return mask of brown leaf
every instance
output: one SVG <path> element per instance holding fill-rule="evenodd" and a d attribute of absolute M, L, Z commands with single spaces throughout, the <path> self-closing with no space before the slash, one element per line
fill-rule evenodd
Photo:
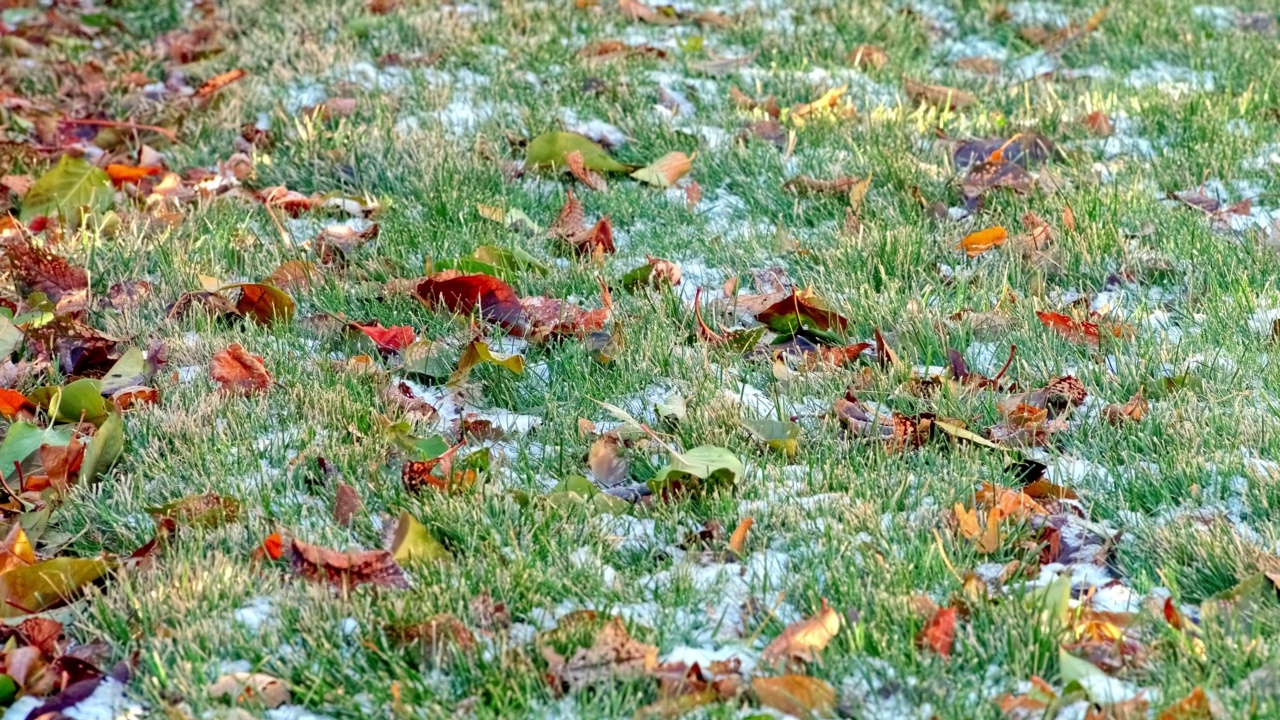
<path fill-rule="evenodd" d="M 210 698 L 230 698 L 235 704 L 261 705 L 267 708 L 275 708 L 290 701 L 290 693 L 288 685 L 282 680 L 273 676 L 261 673 L 236 672 L 221 677 L 205 689 Z"/>
<path fill-rule="evenodd" d="M 952 64 L 957 69 L 978 74 L 987 75 L 999 75 L 1002 71 L 1002 66 L 998 61 L 985 57 L 966 57 L 955 60 Z"/>
<path fill-rule="evenodd" d="M 554 338 L 573 337 L 582 338 L 593 332 L 601 331 L 612 316 L 612 299 L 607 287 L 601 282 L 603 308 L 587 310 L 573 303 L 549 297 L 529 297 L 521 300 L 521 306 L 528 320 L 528 326 L 525 336 L 530 342 L 541 343 Z"/>
<path fill-rule="evenodd" d="M 1114 131 L 1113 125 L 1108 114 L 1105 111 L 1099 110 L 1089 113 L 1083 120 L 1083 124 L 1090 134 L 1099 137 L 1106 137 L 1112 135 Z"/>
<path fill-rule="evenodd" d="M 265 392 L 273 380 L 264 365 L 261 357 L 249 353 L 238 343 L 234 343 L 227 348 L 214 354 L 211 360 L 210 369 L 211 378 L 219 384 L 223 390 L 243 395 Z"/>
<path fill-rule="evenodd" d="M 316 238 L 312 241 L 312 245 L 321 263 L 325 265 L 342 265 L 354 250 L 378 236 L 380 227 L 377 223 L 370 223 L 359 231 L 346 224 L 329 226 L 322 228 Z"/>
<path fill-rule="evenodd" d="M 941 111 L 965 109 L 977 103 L 976 97 L 962 90 L 939 85 L 931 85 L 922 83 L 909 79 L 904 79 L 905 89 L 909 97 L 915 101 L 929 104 L 938 107 Z"/>
<path fill-rule="evenodd" d="M 548 227 L 547 232 L 551 237 L 567 239 L 582 232 L 585 228 L 585 223 L 583 206 L 574 195 L 572 188 L 569 188 L 567 197 L 556 218 Z"/>
<path fill-rule="evenodd" d="M 836 694 L 834 689 L 824 680 L 808 676 L 791 674 L 775 677 L 754 677 L 751 682 L 751 689 L 761 704 L 800 718 L 813 718 L 833 715 L 836 708 Z"/>
<path fill-rule="evenodd" d="M 577 255 L 598 258 L 606 254 L 616 254 L 616 248 L 614 244 L 611 220 L 609 216 L 604 216 L 595 225 L 572 236 L 567 239 L 568 244 L 572 247 Z"/>
<path fill-rule="evenodd" d="M 108 301 L 112 308 L 121 310 L 138 307 L 150 297 L 152 288 L 148 281 L 132 281 L 113 284 L 108 291 Z"/>
<path fill-rule="evenodd" d="M 581 151 L 575 150 L 565 154 L 565 162 L 574 178 L 592 190 L 599 192 L 607 191 L 607 182 L 603 176 L 587 168 Z"/>
<path fill-rule="evenodd" d="M 860 69 L 881 69 L 889 60 L 887 53 L 882 48 L 873 45 L 863 44 L 855 48 L 848 56 L 848 63 Z"/>
<path fill-rule="evenodd" d="M 763 650 L 761 657 L 762 662 L 772 665 L 790 661 L 805 662 L 816 662 L 818 652 L 825 648 L 830 641 L 840 630 L 840 615 L 828 605 L 824 597 L 821 601 L 821 608 L 815 616 L 798 621 L 790 625 Z"/>
<path fill-rule="evenodd" d="M 194 97 L 198 100 L 206 100 L 227 86 L 240 80 L 246 76 L 246 71 L 242 69 L 233 69 L 214 76 L 202 84 L 196 91 Z"/>
<path fill-rule="evenodd" d="M 5 241 L 0 259 L 0 266 L 13 276 L 24 296 L 32 292 L 43 292 L 56 306 L 59 314 L 72 313 L 84 310 L 87 302 L 88 284 L 88 272 L 84 269 L 70 265 L 65 259 L 55 254 L 45 247 L 34 245 L 30 239 L 20 235 L 13 235 Z"/>
<path fill-rule="evenodd" d="M 1149 408 L 1149 404 L 1143 394 L 1141 387 L 1130 400 L 1123 404 L 1112 403 L 1105 407 L 1103 413 L 1108 422 L 1114 425 L 1120 425 L 1126 422 L 1139 422 L 1145 416 Z"/>
<path fill-rule="evenodd" d="M 780 148 L 787 146 L 789 134 L 786 128 L 775 119 L 766 119 L 749 123 L 744 129 L 741 135 L 742 137 L 753 136 L 771 143 Z"/>
<path fill-rule="evenodd" d="M 36 560 L 34 553 L 34 549 L 20 523 L 15 522 L 9 532 L 0 545 L 0 575 L 16 568 L 23 567 L 34 564 Z"/>
<path fill-rule="evenodd" d="M 863 178 L 844 176 L 828 180 L 818 179 L 807 176 L 797 176 L 786 181 L 782 186 L 783 190 L 802 196 L 814 194 L 824 194 L 843 195 L 849 193 L 861 183 L 865 182 Z"/>
<path fill-rule="evenodd" d="M 450 614 L 441 613 L 418 625 L 391 627 L 388 632 L 401 644 L 420 644 L 425 657 L 432 660 L 443 659 L 452 660 L 461 655 L 474 653 L 479 647 L 476 637 L 461 620 Z"/>
<path fill-rule="evenodd" d="M 556 691 L 572 693 L 592 685 L 616 678 L 632 678 L 650 674 L 657 666 L 657 647 L 639 642 L 629 635 L 621 618 L 613 617 L 596 635 L 593 644 L 589 647 L 580 648 L 567 660 L 549 647 L 543 646 L 542 652 L 548 663 L 547 675 Z"/>
<path fill-rule="evenodd" d="M 348 588 L 366 584 L 395 588 L 407 588 L 409 585 L 403 570 L 388 551 L 382 550 L 363 551 L 346 553 L 303 543 L 295 539 L 290 544 L 292 564 L 295 571 L 302 576 L 314 581 L 326 581 L 340 588 Z"/>
<path fill-rule="evenodd" d="M 602 434 L 591 446 L 588 457 L 588 465 L 596 484 L 607 488 L 615 486 L 627 480 L 629 470 L 628 462 L 618 455 L 619 441 L 617 437 Z"/>
<path fill-rule="evenodd" d="M 299 289 L 309 287 L 319 276 L 318 268 L 312 262 L 300 260 L 289 260 L 278 266 L 266 280 L 275 287 L 285 290 Z"/>
<path fill-rule="evenodd" d="M 359 495 L 353 487 L 344 482 L 339 482 L 337 487 L 333 513 L 335 519 L 340 525 L 347 526 L 351 525 L 355 517 L 362 509 L 363 505 Z"/>

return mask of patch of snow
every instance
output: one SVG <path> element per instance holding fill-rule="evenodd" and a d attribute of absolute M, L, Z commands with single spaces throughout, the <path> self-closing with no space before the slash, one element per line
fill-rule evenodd
<path fill-rule="evenodd" d="M 1036 25 L 1052 27 L 1066 27 L 1070 21 L 1065 9 L 1057 3 L 1043 2 L 1014 2 L 1005 6 L 1005 10 L 1009 15 L 1011 22 L 1018 25 Z"/>
<path fill-rule="evenodd" d="M 1191 9 L 1192 15 L 1198 20 L 1218 30 L 1224 30 L 1232 28 L 1236 23 L 1239 12 L 1237 8 L 1229 6 L 1209 5 L 1199 5 Z"/>
<path fill-rule="evenodd" d="M 1130 71 L 1125 82 L 1131 87 L 1139 89 L 1153 87 L 1175 98 L 1196 92 L 1211 91 L 1215 89 L 1215 75 L 1209 71 L 1196 71 L 1189 68 L 1174 65 L 1161 61 L 1157 61 L 1148 66 Z"/>
<path fill-rule="evenodd" d="M 254 633 L 258 633 L 265 625 L 276 622 L 274 602 L 272 598 L 265 596 L 257 596 L 251 600 L 249 604 L 235 610 L 232 615 L 233 619 L 238 623 Z"/>

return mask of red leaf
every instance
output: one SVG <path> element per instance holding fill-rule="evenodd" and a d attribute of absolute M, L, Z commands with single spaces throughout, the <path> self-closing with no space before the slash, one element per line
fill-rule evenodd
<path fill-rule="evenodd" d="M 353 323 L 352 327 L 362 332 L 372 340 L 381 351 L 388 352 L 397 352 L 403 349 L 415 341 L 415 334 L 412 326 L 394 326 L 386 329 L 379 323 L 369 326 L 363 326 Z"/>
<path fill-rule="evenodd" d="M 526 317 L 518 297 L 511 287 L 498 278 L 481 274 L 462 275 L 454 271 L 446 271 L 423 279 L 417 286 L 416 293 L 420 300 L 430 307 L 440 304 L 453 313 L 461 315 L 469 314 L 479 306 L 482 319 L 513 331 L 523 331 L 526 324 Z"/>
<path fill-rule="evenodd" d="M 938 610 L 928 622 L 917 638 L 917 642 L 922 648 L 929 649 L 945 658 L 949 658 L 955 635 L 955 627 L 957 612 L 956 608 L 943 608 Z"/>

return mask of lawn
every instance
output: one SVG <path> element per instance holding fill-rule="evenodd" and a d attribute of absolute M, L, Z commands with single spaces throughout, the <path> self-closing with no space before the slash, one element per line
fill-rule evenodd
<path fill-rule="evenodd" d="M 630 1 L 436 3 L 414 0 L 41 3 L 5 0 L 0 22 L 0 427 L 0 579 L 4 720 L 63 713 L 70 718 L 624 717 L 1087 718 L 1280 718 L 1280 362 L 1280 74 L 1276 6 L 1077 2 L 738 0 L 661 5 Z"/>

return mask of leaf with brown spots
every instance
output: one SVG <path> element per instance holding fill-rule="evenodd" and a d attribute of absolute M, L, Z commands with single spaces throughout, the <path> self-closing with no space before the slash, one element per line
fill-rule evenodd
<path fill-rule="evenodd" d="M 325 581 L 339 588 L 349 588 L 364 584 L 395 588 L 408 588 L 409 584 L 403 570 L 389 551 L 382 550 L 342 552 L 303 543 L 295 539 L 291 541 L 290 548 L 291 561 L 294 569 L 299 575 L 314 581 Z"/>
<path fill-rule="evenodd" d="M 567 242 L 577 255 L 599 259 L 604 255 L 617 253 L 613 238 L 612 224 L 609 216 L 604 216 L 593 226 L 567 238 Z"/>
<path fill-rule="evenodd" d="M 260 357 L 249 353 L 238 343 L 234 343 L 227 348 L 214 354 L 210 366 L 210 377 L 221 386 L 223 390 L 243 395 L 264 392 L 269 388 L 272 380 Z"/>

